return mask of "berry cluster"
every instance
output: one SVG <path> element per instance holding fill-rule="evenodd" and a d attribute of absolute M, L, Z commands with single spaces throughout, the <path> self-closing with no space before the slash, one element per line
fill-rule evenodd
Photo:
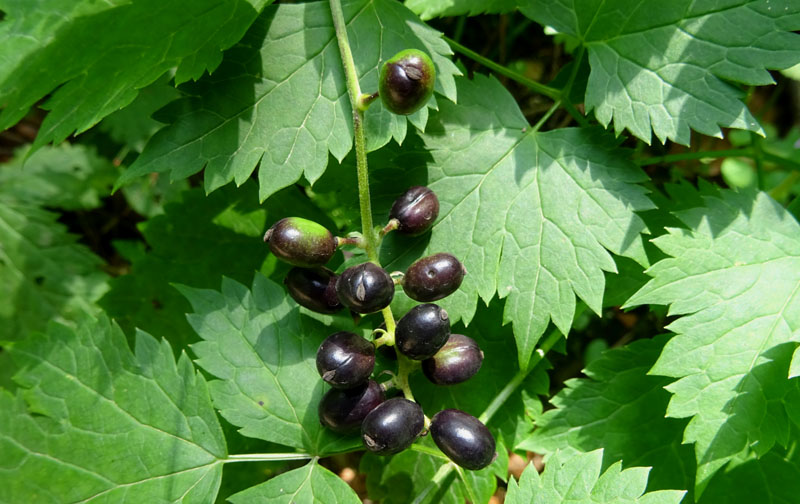
<path fill-rule="evenodd" d="M 432 302 L 446 297 L 459 288 L 466 272 L 459 260 L 451 254 L 439 253 L 419 259 L 397 281 L 376 263 L 368 262 L 348 267 L 339 276 L 324 267 L 339 245 L 346 243 L 357 244 L 357 240 L 334 237 L 328 230 L 316 223 L 294 216 L 276 222 L 264 235 L 271 251 L 279 258 L 294 265 L 284 280 L 288 291 L 297 303 L 311 310 L 323 313 L 334 313 L 346 307 L 357 314 L 368 314 L 383 310 L 392 302 L 397 282 L 411 299 L 422 303 L 409 310 L 397 323 L 393 331 L 378 328 L 373 334 L 383 334 L 372 342 L 352 332 L 341 331 L 328 336 L 319 347 L 316 358 L 317 369 L 322 379 L 332 387 L 321 399 L 318 410 L 321 423 L 333 431 L 346 434 L 360 430 L 365 447 L 372 452 L 383 455 L 394 454 L 410 447 L 418 437 L 430 432 L 437 446 L 454 462 L 465 468 L 474 470 L 486 467 L 496 456 L 494 439 L 486 427 L 476 418 L 454 408 L 440 411 L 429 420 L 411 395 L 406 374 L 418 364 L 427 378 L 437 385 L 451 385 L 465 381 L 477 373 L 482 364 L 483 354 L 476 342 L 467 336 L 451 333 L 449 317 L 445 310 Z M 393 230 L 410 235 L 419 235 L 430 229 L 439 213 L 438 197 L 428 188 L 416 186 L 411 188 L 394 202 L 384 233 Z M 379 385 L 373 378 L 376 348 L 384 345 L 396 349 L 391 354 L 402 362 L 394 379 Z M 405 395 L 386 399 L 386 390 L 397 388 Z"/>

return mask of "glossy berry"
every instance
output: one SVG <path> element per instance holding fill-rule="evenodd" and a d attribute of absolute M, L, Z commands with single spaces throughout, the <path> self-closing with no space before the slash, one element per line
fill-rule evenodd
<path fill-rule="evenodd" d="M 319 267 L 311 269 L 294 267 L 289 272 L 285 278 L 284 283 L 291 297 L 299 304 L 315 312 L 331 314 L 337 312 L 343 308 L 336 294 L 335 287 L 337 276 L 327 269 Z"/>
<path fill-rule="evenodd" d="M 385 401 L 370 412 L 362 423 L 362 439 L 367 449 L 379 455 L 387 455 L 397 453 L 409 447 L 424 429 L 424 415 L 422 409 L 417 403 L 399 397 Z"/>
<path fill-rule="evenodd" d="M 341 303 L 355 312 L 363 314 L 376 312 L 388 306 L 393 299 L 395 288 L 393 280 L 386 271 L 373 263 L 367 262 L 346 269 L 339 277 L 336 283 L 336 292 Z"/>
<path fill-rule="evenodd" d="M 466 381 L 478 372 L 483 360 L 484 354 L 474 340 L 461 334 L 451 334 L 444 346 L 432 357 L 422 362 L 422 370 L 426 377 L 432 382 L 439 385 L 453 385 Z"/>
<path fill-rule="evenodd" d="M 278 221 L 267 231 L 263 241 L 268 242 L 270 250 L 276 257 L 295 266 L 310 267 L 323 265 L 330 260 L 337 248 L 337 240 L 326 228 L 315 222 L 297 217 L 288 217 Z"/>
<path fill-rule="evenodd" d="M 379 95 L 385 107 L 395 114 L 407 115 L 415 112 L 425 105 L 433 93 L 435 80 L 435 68 L 429 56 L 423 52 L 416 49 L 408 49 L 398 53 L 383 64 L 379 79 Z"/>
<path fill-rule="evenodd" d="M 495 440 L 484 424 L 474 417 L 457 409 L 447 409 L 439 412 L 431 419 L 430 432 L 434 441 L 441 451 L 459 466 L 472 470 L 479 470 L 489 465 L 496 457 Z"/>
<path fill-rule="evenodd" d="M 391 208 L 389 217 L 398 221 L 398 232 L 414 236 L 424 233 L 431 228 L 439 213 L 439 200 L 433 191 L 426 187 L 420 186 L 412 186 L 403 195 L 396 199 Z"/>
<path fill-rule="evenodd" d="M 317 370 L 325 382 L 336 388 L 351 388 L 362 384 L 368 380 L 374 368 L 375 358 L 375 348 L 373 344 L 360 336 L 350 332 L 342 331 L 331 335 L 323 341 L 318 350 L 316 357 Z"/>
<path fill-rule="evenodd" d="M 408 296 L 416 301 L 427 302 L 439 300 L 451 294 L 458 289 L 462 282 L 466 271 L 464 267 L 456 257 L 448 253 L 439 253 L 419 259 L 413 263 L 407 270 L 403 278 L 403 289 Z"/>
<path fill-rule="evenodd" d="M 444 346 L 450 335 L 450 323 L 448 314 L 444 309 L 434 304 L 422 304 L 411 309 L 397 323 L 395 334 L 395 345 L 398 351 L 415 360 L 423 360 L 433 356 Z"/>
<path fill-rule="evenodd" d="M 343 433 L 348 433 L 357 431 L 366 415 L 384 401 L 384 392 L 381 386 L 371 379 L 366 383 L 351 389 L 330 389 L 322 398 L 318 407 L 319 420 L 323 425 L 336 432 Z"/>

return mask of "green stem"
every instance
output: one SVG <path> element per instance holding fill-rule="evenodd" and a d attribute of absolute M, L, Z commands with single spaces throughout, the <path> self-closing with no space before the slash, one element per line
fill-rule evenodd
<path fill-rule="evenodd" d="M 353 117 L 359 197 L 362 225 L 362 234 L 364 238 L 366 251 L 369 261 L 378 264 L 377 245 L 377 240 L 372 217 L 366 148 L 366 141 L 363 124 L 364 118 L 359 106 L 359 101 L 361 94 L 358 78 L 347 34 L 346 26 L 340 0 L 330 0 L 331 13 L 346 77 L 346 83 L 353 113 Z"/>
<path fill-rule="evenodd" d="M 588 127 L 590 124 L 586 117 L 577 110 L 570 100 L 570 96 L 571 90 L 577 76 L 578 71 L 585 53 L 585 47 L 581 44 L 573 61 L 573 66 L 566 85 L 560 92 L 559 98 L 568 112 L 578 123 L 582 127 Z"/>
<path fill-rule="evenodd" d="M 444 479 L 448 476 L 455 466 L 452 462 L 451 463 L 443 464 L 434 475 L 431 481 L 417 496 L 411 504 L 420 504 L 432 490 L 441 484 Z"/>
<path fill-rule="evenodd" d="M 777 164 L 791 168 L 794 170 L 800 170 L 800 162 L 787 158 L 775 155 L 765 151 L 761 151 L 761 155 L 764 160 L 772 163 Z"/>
<path fill-rule="evenodd" d="M 753 152 L 751 148 L 746 148 L 690 152 L 647 158 L 634 161 L 638 166 L 643 166 L 661 163 L 667 163 L 708 158 L 718 158 L 739 156 L 744 157 L 753 157 Z"/>
<path fill-rule="evenodd" d="M 453 467 L 462 481 L 467 492 L 467 496 L 469 501 L 473 503 L 480 502 L 475 495 L 474 491 L 471 484 L 467 480 L 463 469 L 457 465 Z"/>
<path fill-rule="evenodd" d="M 547 352 L 563 337 L 560 331 L 553 329 L 539 346 L 532 356 L 527 369 L 519 371 L 496 396 L 490 404 L 486 408 L 478 419 L 485 424 L 489 422 L 493 415 L 500 409 L 507 399 L 511 396 L 527 377 L 539 364 L 544 358 Z M 576 316 L 580 314 L 576 311 Z"/>
<path fill-rule="evenodd" d="M 531 131 L 533 133 L 538 132 L 540 129 L 558 108 L 561 104 L 561 100 L 557 100 L 548 110 L 545 114 L 533 127 Z"/>
<path fill-rule="evenodd" d="M 426 454 L 449 462 L 450 460 L 444 453 L 437 449 L 423 445 L 419 443 L 413 443 L 410 448 L 411 450 Z"/>
<path fill-rule="evenodd" d="M 303 453 L 256 453 L 252 454 L 238 454 L 230 455 L 225 459 L 222 460 L 223 463 L 240 462 L 265 461 L 280 461 L 303 460 L 308 460 L 314 458 L 312 455 Z"/>
<path fill-rule="evenodd" d="M 554 100 L 556 100 L 561 96 L 561 92 L 555 88 L 541 84 L 511 70 L 504 66 L 500 65 L 462 45 L 454 40 L 445 36 L 444 39 L 450 45 L 453 50 L 462 54 L 467 57 L 500 74 L 528 87 L 537 92 Z"/>
<path fill-rule="evenodd" d="M 398 363 L 397 386 L 401 389 L 406 399 L 416 402 L 410 387 L 408 378 L 415 368 L 415 363 L 400 352 L 396 352 Z"/>

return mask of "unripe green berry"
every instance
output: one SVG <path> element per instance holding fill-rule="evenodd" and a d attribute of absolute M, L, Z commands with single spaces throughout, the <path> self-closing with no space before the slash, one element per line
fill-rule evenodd
<path fill-rule="evenodd" d="M 321 266 L 328 262 L 336 251 L 337 245 L 337 240 L 326 228 L 315 222 L 299 217 L 287 217 L 276 222 L 265 234 L 264 241 L 268 242 L 271 252 L 280 259 L 296 266 L 305 267 Z"/>

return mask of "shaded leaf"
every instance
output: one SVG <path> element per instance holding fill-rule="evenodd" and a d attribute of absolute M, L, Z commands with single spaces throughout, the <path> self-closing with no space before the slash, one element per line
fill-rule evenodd
<path fill-rule="evenodd" d="M 255 486 L 231 496 L 228 500 L 234 504 L 275 504 L 284 503 L 359 504 L 361 501 L 351 487 L 337 476 L 321 466 L 315 460 L 310 462 L 305 466 L 279 475 L 262 484 Z"/>
<path fill-rule="evenodd" d="M 688 146 L 690 139 L 690 128 L 707 135 L 721 137 L 720 126 L 762 132 L 761 128 L 742 101 L 743 93 L 728 82 L 758 85 L 775 83 L 767 70 L 787 68 L 800 61 L 797 49 L 800 37 L 790 32 L 800 29 L 800 5 L 794 0 L 729 0 L 722 2 L 623 0 L 608 2 L 601 0 L 522 0 L 519 9 L 531 19 L 579 39 L 587 49 L 591 72 L 586 90 L 585 104 L 606 127 L 613 119 L 615 133 L 627 129 L 635 136 L 649 143 L 652 131 L 662 143 L 669 139 Z"/>
<path fill-rule="evenodd" d="M 705 207 L 676 212 L 688 229 L 669 228 L 667 234 L 655 239 L 654 243 L 671 257 L 658 262 L 647 273 L 654 278 L 628 301 L 629 305 L 649 303 L 670 305 L 670 315 L 684 315 L 667 328 L 678 334 L 668 342 L 650 373 L 678 379 L 666 387 L 673 395 L 667 411 L 670 417 L 691 418 L 684 435 L 684 442 L 694 443 L 698 467 L 696 489 L 699 496 L 712 475 L 733 457 L 752 449 L 763 455 L 777 442 L 785 444 L 789 437 L 788 394 L 797 393 L 800 379 L 789 380 L 790 361 L 800 339 L 800 226 L 793 217 L 764 193 L 720 191 L 719 196 L 704 196 Z"/>
<path fill-rule="evenodd" d="M 515 11 L 519 0 L 406 0 L 405 5 L 420 16 L 424 20 L 436 17 L 445 17 L 465 15 L 473 16 L 480 14 L 490 14 L 507 13 Z"/>
<path fill-rule="evenodd" d="M 122 331 L 103 317 L 95 320 L 85 315 L 76 329 L 53 323 L 47 333 L 13 345 L 11 351 L 21 370 L 14 378 L 21 386 L 16 396 L 0 390 L 0 502 L 120 502 L 205 503 L 217 493 L 222 472 L 222 461 L 227 455 L 224 438 L 203 379 L 185 354 L 175 361 L 170 346 L 142 332 L 138 332 L 135 355 L 127 346 Z"/>

